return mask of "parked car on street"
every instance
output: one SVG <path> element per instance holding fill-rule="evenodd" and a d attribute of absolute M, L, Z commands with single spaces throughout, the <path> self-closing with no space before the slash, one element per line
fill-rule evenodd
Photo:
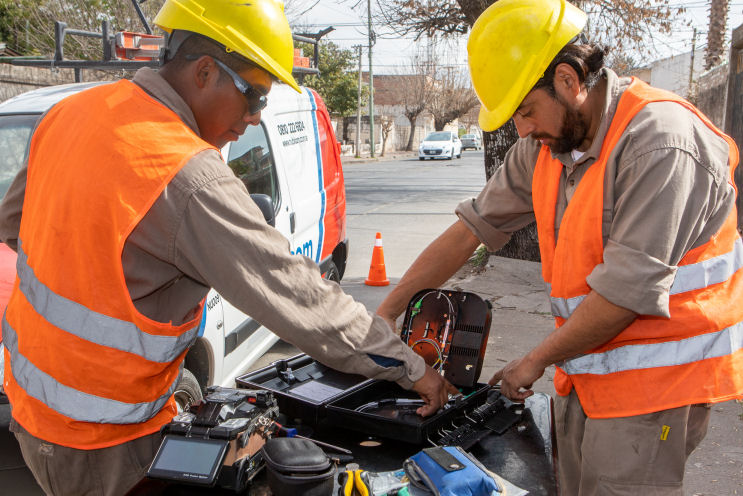
<path fill-rule="evenodd" d="M 448 131 L 438 131 L 429 134 L 421 143 L 419 147 L 419 160 L 424 160 L 427 158 L 445 158 L 450 160 L 455 157 L 461 158 L 462 144 L 456 133 Z"/>
<path fill-rule="evenodd" d="M 481 140 L 479 136 L 475 134 L 463 134 L 460 139 L 462 146 L 462 150 L 471 149 L 478 150 L 482 148 Z"/>
<path fill-rule="evenodd" d="M 243 136 L 221 149 L 227 164 L 245 184 L 250 193 L 268 195 L 255 200 L 260 206 L 263 202 L 269 214 L 272 206 L 274 226 L 289 240 L 291 251 L 298 256 L 306 256 L 316 262 L 325 278 L 340 282 L 345 269 L 348 252 L 348 241 L 346 237 L 345 192 L 340 150 L 325 104 L 314 90 L 302 87 L 301 95 L 286 85 L 276 84 L 272 90 L 258 126 L 249 126 Z M 176 391 L 176 400 L 180 408 L 200 398 L 206 387 L 212 385 L 234 387 L 235 379 L 267 351 L 279 339 L 271 331 L 238 310 L 212 289 L 208 293 L 197 340 L 186 355 L 184 375 Z M 0 200 L 5 195 L 11 183 L 26 159 L 33 130 L 41 115 L 65 97 L 102 83 L 97 82 L 55 86 L 27 92 L 0 104 Z M 0 242 L 0 312 L 4 312 L 14 285 L 16 252 Z M 0 342 L 0 385 L 4 354 Z"/>

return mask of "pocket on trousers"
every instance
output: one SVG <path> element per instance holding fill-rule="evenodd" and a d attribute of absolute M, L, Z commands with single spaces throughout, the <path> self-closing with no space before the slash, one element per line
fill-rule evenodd
<path fill-rule="evenodd" d="M 683 486 L 682 482 L 646 483 L 626 482 L 614 481 L 600 476 L 596 496 L 683 496 Z"/>

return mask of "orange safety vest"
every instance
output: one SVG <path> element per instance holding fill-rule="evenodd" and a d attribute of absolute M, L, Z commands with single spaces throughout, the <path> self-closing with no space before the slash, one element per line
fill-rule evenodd
<path fill-rule="evenodd" d="M 131 82 L 125 80 L 99 86 L 66 98 L 49 111 L 36 129 L 30 147 L 27 182 L 18 246 L 17 278 L 2 324 L 5 353 L 5 390 L 12 404 L 12 415 L 30 434 L 50 442 L 79 449 L 95 449 L 116 445 L 157 431 L 177 413 L 173 396 L 187 349 L 196 337 L 203 301 L 194 319 L 179 326 L 151 320 L 137 311 L 127 289 L 121 258 L 126 239 L 172 179 L 193 155 L 212 146 L 197 136 L 175 114 Z"/>
<path fill-rule="evenodd" d="M 736 229 L 736 212 L 734 207 L 721 229 L 705 244 L 689 251 L 681 260 L 669 296 L 670 319 L 642 315 L 609 342 L 558 365 L 554 381 L 557 395 L 568 395 L 574 386 L 586 414 L 592 418 L 608 418 L 638 415 L 691 404 L 723 401 L 741 397 L 743 393 L 743 272 L 743 245 Z M 568 206 L 561 222 L 559 239 L 555 242 L 555 209 L 563 165 L 551 156 L 548 147 L 543 146 L 538 157 L 533 180 L 533 199 L 540 243 L 543 277 L 550 288 L 551 305 L 557 328 L 563 324 L 590 291 L 586 278 L 597 265 L 603 263 L 602 221 L 605 171 L 608 157 L 630 121 L 648 102 L 669 101 L 679 103 L 697 116 L 712 130 L 729 143 L 730 181 L 733 185 L 733 173 L 738 161 L 738 151 L 732 139 L 725 135 L 691 104 L 669 92 L 653 88 L 635 78 L 621 98 L 597 160 L 586 172 Z"/>

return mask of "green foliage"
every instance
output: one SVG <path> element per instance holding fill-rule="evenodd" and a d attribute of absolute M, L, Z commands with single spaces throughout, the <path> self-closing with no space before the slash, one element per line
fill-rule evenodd
<path fill-rule="evenodd" d="M 319 68 L 321 74 L 304 77 L 304 85 L 316 89 L 325 102 L 331 115 L 344 117 L 351 116 L 356 112 L 357 106 L 358 75 L 357 68 L 357 60 L 353 51 L 341 48 L 329 41 L 320 41 Z M 296 48 L 302 48 L 305 55 L 312 57 L 313 47 L 306 44 L 298 44 Z M 368 102 L 368 85 L 362 85 L 362 106 Z"/>
<path fill-rule="evenodd" d="M 478 268 L 483 268 L 487 263 L 491 254 L 485 245 L 480 245 L 477 249 L 472 256 L 469 261 L 473 267 Z"/>
<path fill-rule="evenodd" d="M 24 52 L 28 51 L 28 47 L 25 46 L 25 39 L 24 35 L 26 23 L 28 19 L 28 7 L 33 3 L 29 0 L 0 0 L 0 41 L 6 42 L 8 45 L 16 50 Z"/>

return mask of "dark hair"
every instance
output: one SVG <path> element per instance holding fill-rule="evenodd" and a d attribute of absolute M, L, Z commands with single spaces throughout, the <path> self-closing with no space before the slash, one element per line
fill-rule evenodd
<path fill-rule="evenodd" d="M 583 44 L 568 44 L 560 50 L 545 71 L 543 76 L 538 80 L 533 89 L 541 88 L 547 90 L 551 95 L 555 96 L 554 81 L 555 71 L 557 66 L 562 63 L 566 63 L 572 67 L 578 75 L 581 84 L 584 84 L 589 91 L 599 80 L 599 72 L 604 66 L 604 60 L 609 51 L 608 48 L 599 45 Z"/>
<path fill-rule="evenodd" d="M 228 52 L 224 46 L 213 40 L 204 36 L 194 33 L 181 32 L 174 31 L 171 36 L 175 36 L 175 45 L 169 36 L 168 45 L 168 51 L 175 50 L 175 53 L 166 52 L 163 64 L 177 70 L 191 62 L 185 58 L 189 55 L 207 55 L 224 63 L 229 67 L 237 72 L 247 68 L 245 66 L 258 67 L 258 65 L 234 52 Z M 184 40 L 182 37 L 179 44 L 178 36 L 186 36 Z"/>

